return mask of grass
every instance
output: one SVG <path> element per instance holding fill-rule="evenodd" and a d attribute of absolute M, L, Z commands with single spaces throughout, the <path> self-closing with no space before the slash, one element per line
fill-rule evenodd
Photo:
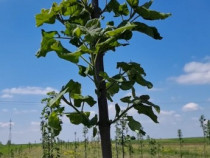
<path fill-rule="evenodd" d="M 148 141 L 149 140 L 144 140 L 143 145 L 144 143 L 143 150 L 143 157 L 146 158 L 178 158 L 180 157 L 179 152 L 179 142 L 178 138 L 174 138 L 176 139 L 156 139 L 156 143 L 160 144 L 159 149 L 156 149 L 156 154 L 155 156 L 151 156 L 150 151 L 150 147 Z M 29 144 L 21 144 L 19 145 L 11 145 L 9 150 L 7 145 L 0 145 L 0 153 L 3 153 L 3 156 L 0 156 L 0 158 L 10 158 L 11 156 L 11 150 L 12 150 L 14 154 L 14 158 L 41 158 L 42 156 L 42 148 L 41 144 L 33 144 L 29 146 Z M 203 158 L 203 138 L 183 138 L 184 141 L 182 150 L 183 154 L 183 158 Z M 75 154 L 74 150 L 75 148 L 74 143 L 65 143 L 61 146 L 62 145 L 59 146 L 61 155 L 62 158 L 76 158 L 84 158 L 84 143 L 80 142 L 77 147 L 76 152 Z M 95 142 L 90 142 L 89 144 L 88 142 L 87 152 L 88 158 L 101 158 L 100 146 L 99 143 Z M 140 154 L 138 142 L 133 140 L 132 145 L 133 149 L 132 158 L 140 158 Z M 113 152 L 113 158 L 117 158 L 116 157 L 115 143 L 112 144 Z M 125 158 L 130 158 L 128 150 L 128 146 L 126 147 L 125 148 Z M 210 157 L 210 145 L 206 146 L 207 157 Z M 122 156 L 121 147 L 119 144 L 119 158 L 123 157 Z"/>

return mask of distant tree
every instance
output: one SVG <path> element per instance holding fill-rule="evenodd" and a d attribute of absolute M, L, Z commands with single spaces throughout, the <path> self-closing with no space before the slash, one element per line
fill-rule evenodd
<path fill-rule="evenodd" d="M 9 146 L 11 145 L 11 140 L 8 140 L 6 144 Z"/>
<path fill-rule="evenodd" d="M 60 123 L 62 122 L 60 119 L 52 121 L 52 117 L 56 114 L 61 116 L 62 114 L 62 109 L 55 107 L 48 106 L 50 99 L 51 98 L 55 97 L 55 93 L 53 92 L 49 92 L 51 93 L 48 93 L 49 98 L 44 98 L 41 102 L 47 105 L 43 108 L 41 115 L 41 122 L 40 126 L 41 126 L 42 137 L 41 141 L 42 140 L 43 158 L 48 158 L 59 157 L 59 148 L 56 143 L 57 133 L 59 129 L 52 128 L 54 127 L 54 122 L 56 121 Z M 59 143 L 59 138 L 58 141 Z"/>
<path fill-rule="evenodd" d="M 134 85 L 136 84 L 150 88 L 152 88 L 152 83 L 143 78 L 146 74 L 140 64 L 133 62 L 117 62 L 117 68 L 120 72 L 111 77 L 104 71 L 104 56 L 111 51 L 115 51 L 117 47 L 129 45 L 128 41 L 131 39 L 134 32 L 139 32 L 147 35 L 157 40 L 162 39 L 157 29 L 142 23 L 148 20 L 158 20 L 168 18 L 171 14 L 162 13 L 149 9 L 153 2 L 152 0 L 143 4 L 139 4 L 139 0 L 127 0 L 122 4 L 117 0 L 108 0 L 104 1 L 94 0 L 89 1 L 87 0 L 63 0 L 60 4 L 54 3 L 50 9 L 42 9 L 40 14 L 36 14 L 36 26 L 40 26 L 44 24 L 57 24 L 56 21 L 61 24 L 52 31 L 46 31 L 42 29 L 42 36 L 41 49 L 36 53 L 37 57 L 45 57 L 50 51 L 55 51 L 60 58 L 72 63 L 79 68 L 79 74 L 83 77 L 88 77 L 95 85 L 96 102 L 92 96 L 82 96 L 81 84 L 73 80 L 64 85 L 60 92 L 50 101 L 49 106 L 52 107 L 62 108 L 61 101 L 62 100 L 71 107 L 73 111 L 69 112 L 63 112 L 70 120 L 70 122 L 77 125 L 81 123 L 90 128 L 93 127 L 96 135 L 97 126 L 99 127 L 102 151 L 103 158 L 112 158 L 110 131 L 110 127 L 123 116 L 123 113 L 119 113 L 120 106 L 116 103 L 116 117 L 112 120 L 109 119 L 108 106 L 108 100 L 113 102 L 113 96 L 121 90 L 125 91 L 130 90 L 133 94 L 120 99 L 129 106 L 124 110 L 124 114 L 131 109 L 135 109 L 140 114 L 144 114 L 150 117 L 153 121 L 157 123 L 157 117 L 153 111 L 154 109 L 159 113 L 161 108 L 149 101 L 150 97 L 147 95 L 136 96 Z M 141 124 L 131 116 L 127 116 L 128 124 L 131 130 L 141 132 Z M 59 115 L 54 111 L 50 117 L 50 122 L 54 121 L 52 127 L 59 133 L 61 130 L 61 124 L 59 120 Z M 98 106 L 98 113 L 92 118 L 90 118 L 90 112 L 84 110 L 84 105 L 94 106 L 97 102 Z M 62 41 L 65 40 L 72 45 L 75 52 L 64 47 L 66 43 Z M 142 22 L 141 18 L 145 19 Z"/>
<path fill-rule="evenodd" d="M 207 125 L 207 137 L 210 145 L 210 120 L 208 120 L 207 123 L 206 127 Z"/>
<path fill-rule="evenodd" d="M 119 122 L 118 120 L 115 124 L 115 146 L 116 154 L 116 158 L 119 158 L 119 147 L 118 147 L 120 142 L 119 141 L 121 136 L 120 132 L 121 130 L 119 126 Z"/>
<path fill-rule="evenodd" d="M 157 141 L 155 139 L 148 137 L 149 146 L 150 148 L 150 152 L 151 158 L 155 156 L 156 156 L 158 148 L 157 145 Z"/>
<path fill-rule="evenodd" d="M 77 136 L 77 132 L 74 132 L 75 137 L 74 146 L 74 158 L 77 158 L 77 151 L 78 145 L 77 138 L 76 134 Z"/>
<path fill-rule="evenodd" d="M 207 134 L 205 121 L 207 120 L 205 119 L 204 115 L 201 115 L 200 120 L 199 118 L 200 124 L 201 128 L 202 126 L 203 136 L 204 150 L 204 157 L 206 158 L 206 134 Z"/>
<path fill-rule="evenodd" d="M 84 143 L 84 148 L 85 156 L 83 157 L 87 158 L 87 145 L 88 141 L 87 137 L 88 131 L 88 127 L 84 126 L 83 129 Z"/>
<path fill-rule="evenodd" d="M 182 158 L 182 154 L 183 156 L 182 151 L 183 143 L 182 145 L 183 141 L 183 137 L 181 129 L 178 129 L 178 135 L 180 148 L 180 157 Z"/>
<path fill-rule="evenodd" d="M 143 137 L 144 135 L 140 133 L 137 133 L 137 139 L 139 143 L 140 157 L 141 158 L 143 158 L 143 144 L 144 138 Z"/>

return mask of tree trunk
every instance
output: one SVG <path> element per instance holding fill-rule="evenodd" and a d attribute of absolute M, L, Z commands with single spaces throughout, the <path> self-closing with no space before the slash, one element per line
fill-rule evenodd
<path fill-rule="evenodd" d="M 110 126 L 108 110 L 108 105 L 106 95 L 106 84 L 99 75 L 99 72 L 104 72 L 103 57 L 103 53 L 99 54 L 97 58 L 95 67 L 96 69 L 96 78 L 98 85 L 98 99 L 99 117 L 99 126 L 101 141 L 101 145 L 103 158 L 111 158 L 112 156 L 111 146 L 110 135 Z"/>
<path fill-rule="evenodd" d="M 104 158 L 112 158 L 111 144 L 110 135 L 110 124 L 108 110 L 108 106 L 106 94 L 106 84 L 102 77 L 98 76 L 100 72 L 104 72 L 104 64 L 103 60 L 104 54 L 103 52 L 99 52 L 99 53 L 96 60 L 95 67 L 95 78 L 97 86 L 98 96 L 98 100 L 99 118 L 99 128 L 101 140 L 102 156 Z M 92 0 L 92 6 L 94 7 L 94 11 L 92 15 L 92 18 L 99 18 L 100 16 L 100 9 L 98 4 L 98 0 Z"/>

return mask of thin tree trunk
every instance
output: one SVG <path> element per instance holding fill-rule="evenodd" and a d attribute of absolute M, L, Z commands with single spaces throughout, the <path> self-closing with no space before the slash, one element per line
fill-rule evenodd
<path fill-rule="evenodd" d="M 98 99 L 99 117 L 99 126 L 101 141 L 101 145 L 103 158 L 111 158 L 112 156 L 111 146 L 110 135 L 110 126 L 108 110 L 108 105 L 106 95 L 106 84 L 99 75 L 99 72 L 104 72 L 103 58 L 103 54 L 99 54 L 96 61 L 96 75 L 98 86 Z"/>
<path fill-rule="evenodd" d="M 100 72 L 104 72 L 104 64 L 103 59 L 104 53 L 100 51 L 97 57 L 95 65 L 95 78 L 97 86 L 98 96 L 98 100 L 99 118 L 99 128 L 101 140 L 102 156 L 104 158 L 112 158 L 111 144 L 110 135 L 110 124 L 108 110 L 108 106 L 106 94 L 106 84 L 102 77 L 98 76 Z M 94 8 L 94 10 L 92 14 L 92 18 L 99 18 L 100 16 L 100 9 L 98 4 L 98 0 L 92 0 L 92 5 Z"/>

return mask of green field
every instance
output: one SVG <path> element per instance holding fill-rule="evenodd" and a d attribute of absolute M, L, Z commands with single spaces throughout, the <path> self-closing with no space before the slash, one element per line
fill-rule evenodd
<path fill-rule="evenodd" d="M 148 141 L 144 139 L 142 148 L 143 154 L 143 158 L 180 158 L 180 148 L 178 139 L 156 139 L 156 142 L 152 149 L 156 151 L 152 156 L 151 151 L 151 146 Z M 7 145 L 0 145 L 0 158 L 8 158 L 12 157 L 17 158 L 42 158 L 42 144 L 20 144 L 18 145 L 11 145 L 10 147 Z M 203 138 L 184 138 L 184 140 L 182 148 L 182 152 L 183 158 L 204 158 L 204 149 Z M 75 143 L 66 143 L 58 144 L 57 147 L 59 147 L 58 153 L 53 154 L 55 158 L 57 154 L 64 158 L 85 158 L 84 143 L 79 141 L 75 147 Z M 131 149 L 129 153 L 129 143 L 126 144 L 125 149 L 125 158 L 141 158 L 140 150 L 140 146 L 137 140 L 133 140 L 130 144 Z M 100 147 L 99 142 L 89 142 L 87 146 L 87 150 L 86 150 L 88 158 L 101 158 Z M 210 144 L 206 144 L 206 158 L 210 157 Z M 113 158 L 117 158 L 116 149 L 114 141 L 112 145 L 113 151 Z M 122 148 L 120 144 L 118 144 L 118 157 L 121 158 L 122 156 Z"/>

